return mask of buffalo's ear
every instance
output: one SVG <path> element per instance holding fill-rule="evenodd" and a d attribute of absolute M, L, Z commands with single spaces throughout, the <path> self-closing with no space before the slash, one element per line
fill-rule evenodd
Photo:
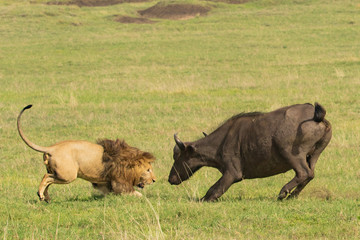
<path fill-rule="evenodd" d="M 186 146 L 186 151 L 189 153 L 194 153 L 196 150 L 195 146 L 193 146 L 189 144 L 189 145 Z"/>
<path fill-rule="evenodd" d="M 209 135 L 204 132 L 202 132 L 205 137 Z"/>
<path fill-rule="evenodd" d="M 186 147 L 185 148 L 185 144 L 178 138 L 177 134 L 174 134 L 174 139 L 177 145 L 180 149 L 182 151 L 184 151 Z"/>

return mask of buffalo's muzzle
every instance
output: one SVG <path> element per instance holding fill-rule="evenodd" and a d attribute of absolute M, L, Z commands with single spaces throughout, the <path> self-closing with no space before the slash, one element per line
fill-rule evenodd
<path fill-rule="evenodd" d="M 172 185 L 178 185 L 182 182 L 181 181 L 176 175 L 172 176 L 169 176 L 168 182 Z"/>

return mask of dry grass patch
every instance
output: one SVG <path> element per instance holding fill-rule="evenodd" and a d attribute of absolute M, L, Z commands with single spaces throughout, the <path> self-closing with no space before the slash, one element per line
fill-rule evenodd
<path fill-rule="evenodd" d="M 325 187 L 321 187 L 323 188 L 318 188 L 314 189 L 312 193 L 311 192 L 311 196 L 317 198 L 317 199 L 330 200 L 334 199 L 334 195 L 330 190 Z"/>

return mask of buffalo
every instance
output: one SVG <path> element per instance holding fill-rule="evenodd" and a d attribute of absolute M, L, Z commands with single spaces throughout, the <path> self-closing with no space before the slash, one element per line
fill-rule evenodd
<path fill-rule="evenodd" d="M 214 201 L 224 194 L 232 184 L 245 179 L 263 178 L 287 172 L 292 169 L 295 171 L 295 177 L 282 188 L 278 196 L 279 200 L 297 197 L 302 190 L 314 177 L 314 171 L 315 165 L 320 155 L 329 143 L 332 136 L 331 123 L 325 119 L 326 111 L 318 102 L 313 105 L 308 103 L 288 106 L 266 113 L 257 112 L 241 113 L 232 117 L 226 121 L 214 131 L 205 137 L 193 142 L 182 142 L 176 134 L 174 135 L 175 145 L 173 152 L 174 162 L 170 172 L 168 180 L 170 184 L 177 185 L 188 179 L 198 170 L 204 166 L 212 167 L 218 169 L 222 174 L 221 178 L 210 188 L 201 200 L 206 201 Z"/>

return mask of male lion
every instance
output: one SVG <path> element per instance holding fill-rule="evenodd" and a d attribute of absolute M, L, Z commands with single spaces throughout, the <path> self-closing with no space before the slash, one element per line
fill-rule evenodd
<path fill-rule="evenodd" d="M 151 164 L 155 159 L 151 153 L 144 152 L 134 147 L 129 146 L 125 142 L 118 139 L 114 141 L 106 139 L 97 141 L 97 144 L 86 141 L 69 140 L 60 142 L 48 147 L 38 146 L 27 139 L 24 135 L 20 127 L 20 119 L 22 114 L 26 109 L 30 109 L 33 105 L 27 105 L 20 113 L 17 119 L 17 127 L 20 136 L 27 145 L 36 151 L 44 153 L 43 157 L 47 170 L 39 186 L 38 195 L 41 201 L 49 202 L 50 198 L 48 192 L 48 187 L 52 184 L 66 184 L 70 183 L 79 177 L 92 183 L 95 188 L 101 191 L 105 194 L 112 192 L 116 194 L 126 193 L 138 196 L 142 196 L 142 194 L 134 190 L 134 186 L 142 188 L 147 184 L 152 184 L 156 179 L 153 173 Z"/>

